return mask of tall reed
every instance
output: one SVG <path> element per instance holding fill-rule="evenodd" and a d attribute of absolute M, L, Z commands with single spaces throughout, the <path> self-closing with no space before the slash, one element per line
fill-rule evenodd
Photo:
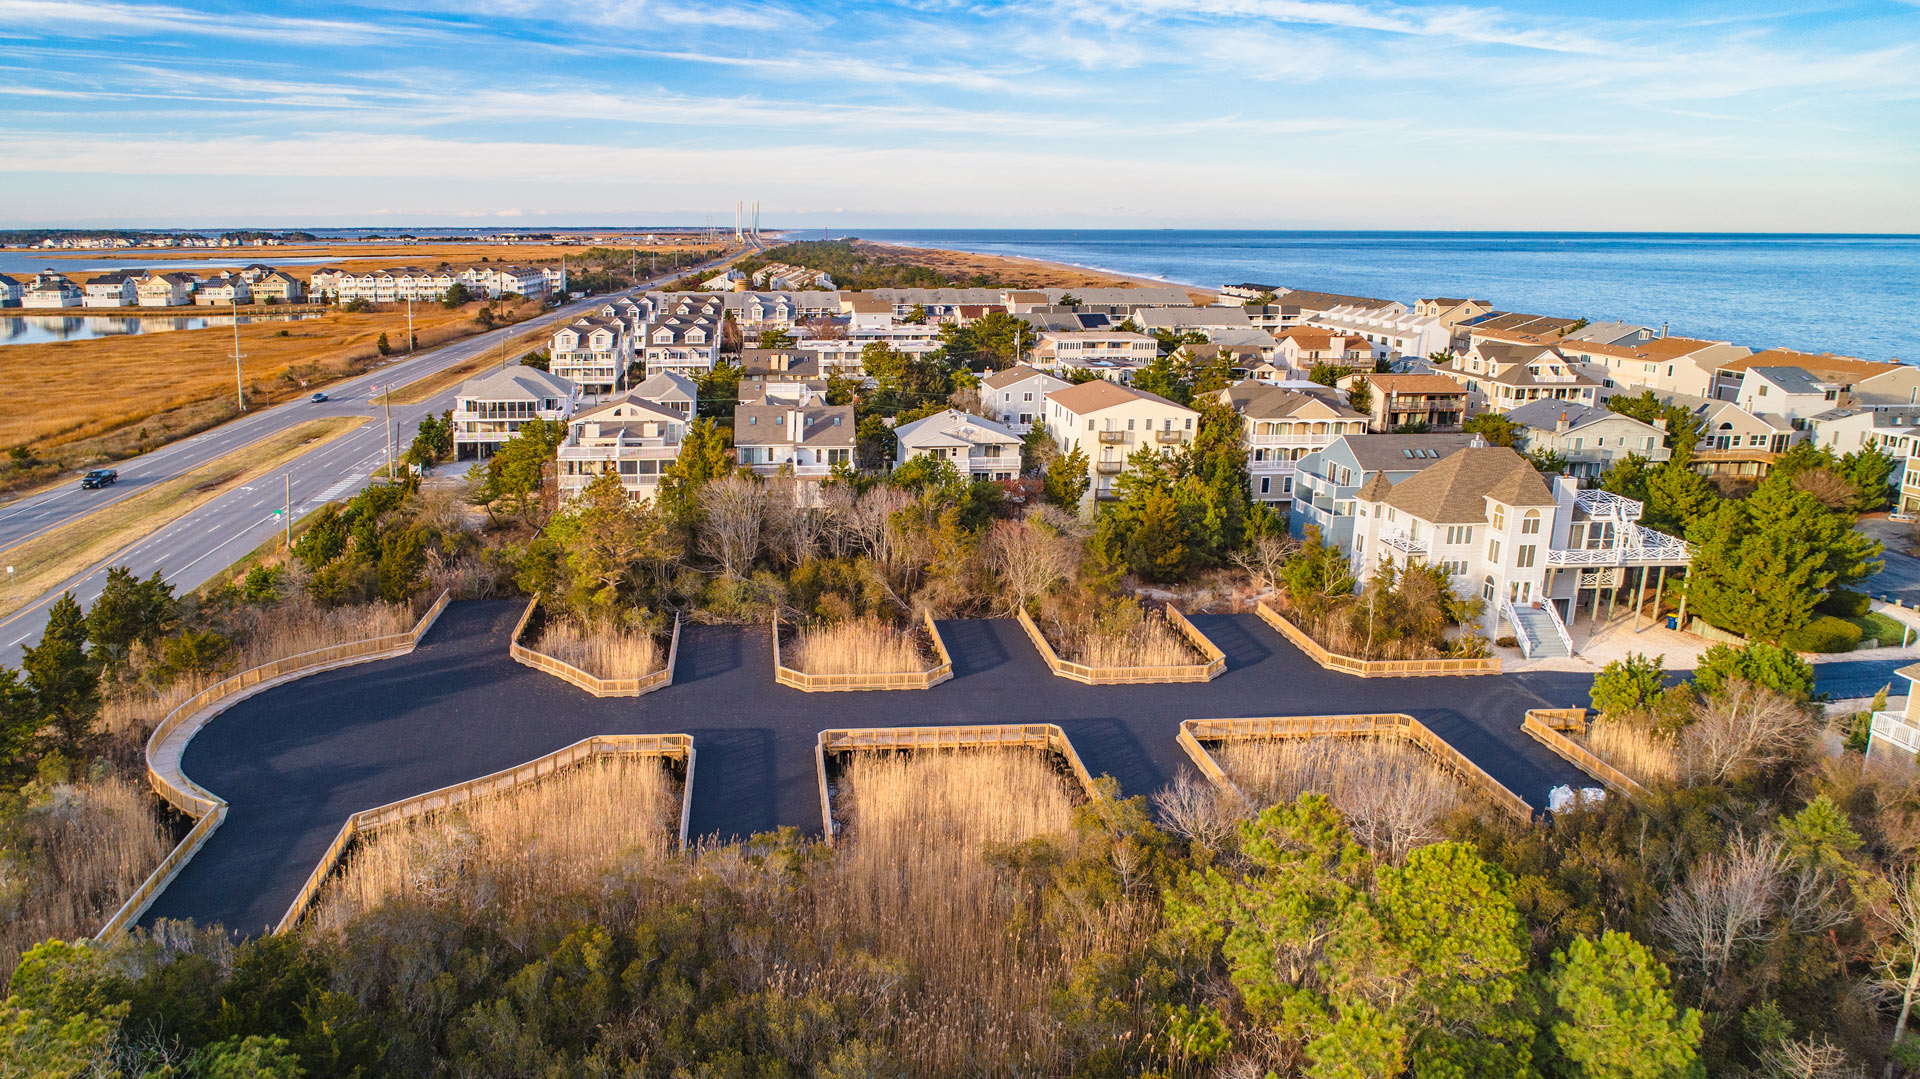
<path fill-rule="evenodd" d="M 677 826 L 677 792 L 660 758 L 619 756 L 587 763 L 529 785 L 399 825 L 364 839 L 350 855 L 343 870 L 323 889 L 311 923 L 333 930 L 384 904 L 399 901 L 449 901 L 471 919 L 507 920 L 558 895 L 599 889 L 618 869 L 656 863 L 669 853 Z"/>
<path fill-rule="evenodd" d="M 816 899 L 824 930 L 843 939 L 870 939 L 875 953 L 906 964 L 920 983 L 914 998 L 898 1015 L 898 1057 L 914 1074 L 1046 1070 L 1038 1060 L 1023 1066 L 1021 1061 L 1055 1038 L 1055 1021 L 1046 1005 L 1076 959 L 1013 927 L 1021 895 L 1010 872 L 988 864 L 987 848 L 1067 831 L 1071 820 L 1070 788 L 1045 757 L 1028 749 L 855 757 L 837 796 L 849 823 Z"/>
<path fill-rule="evenodd" d="M 1136 620 L 1107 619 L 1099 623 L 1066 626 L 1059 651 L 1062 659 L 1096 667 L 1143 667 L 1189 665 L 1204 662 L 1204 658 L 1158 611 L 1151 611 Z"/>
<path fill-rule="evenodd" d="M 1290 801 L 1307 792 L 1324 794 L 1345 815 L 1361 843 L 1399 863 L 1412 849 L 1440 839 L 1442 819 L 1474 804 L 1460 784 L 1423 752 L 1396 739 L 1326 738 L 1228 741 L 1213 753 L 1225 773 L 1258 809 Z"/>
<path fill-rule="evenodd" d="M 661 663 L 659 646 L 650 632 L 620 627 L 585 629 L 569 619 L 555 617 L 547 623 L 533 646 L 534 650 L 559 660 L 600 679 L 636 679 L 657 671 Z"/>
<path fill-rule="evenodd" d="M 44 939 L 91 937 L 161 859 L 171 844 L 155 810 L 153 797 L 145 788 L 115 776 L 95 782 L 28 786 L 26 803 L 11 823 L 17 834 L 0 863 L 0 984 L 9 979 L 21 952 Z"/>
<path fill-rule="evenodd" d="M 933 666 L 933 661 L 925 656 L 912 633 L 876 619 L 862 617 L 803 629 L 791 645 L 783 645 L 782 661 L 796 670 L 809 674 L 879 674 L 923 671 Z"/>
<path fill-rule="evenodd" d="M 1590 723 L 1584 742 L 1588 750 L 1642 784 L 1679 779 L 1680 770 L 1674 737 L 1628 723 L 1600 719 Z"/>

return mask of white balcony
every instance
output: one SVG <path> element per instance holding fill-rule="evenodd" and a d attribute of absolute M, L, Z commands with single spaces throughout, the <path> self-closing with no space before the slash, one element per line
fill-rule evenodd
<path fill-rule="evenodd" d="M 1549 548 L 1546 562 L 1550 566 L 1638 566 L 1685 565 L 1690 562 L 1691 550 L 1688 544 L 1678 538 L 1628 522 L 1617 527 L 1624 542 L 1612 547 L 1571 549 Z"/>
<path fill-rule="evenodd" d="M 1920 751 L 1920 728 L 1910 724 L 1903 712 L 1877 711 L 1871 715 L 1871 740 L 1896 747 L 1911 754 Z"/>
<path fill-rule="evenodd" d="M 1417 539 L 1408 534 L 1397 529 L 1386 529 L 1381 532 L 1380 537 L 1381 543 L 1407 554 L 1423 557 L 1428 555 L 1430 548 L 1428 543 L 1424 540 Z"/>
<path fill-rule="evenodd" d="M 1247 436 L 1247 444 L 1252 447 L 1289 447 L 1322 448 L 1341 436 L 1333 434 L 1281 435 L 1268 434 Z"/>

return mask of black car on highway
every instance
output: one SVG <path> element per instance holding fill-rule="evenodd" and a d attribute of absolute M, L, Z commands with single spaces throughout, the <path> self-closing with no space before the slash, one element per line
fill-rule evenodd
<path fill-rule="evenodd" d="M 94 469 L 84 475 L 81 486 L 88 489 L 104 487 L 113 483 L 117 480 L 117 471 L 112 469 Z"/>

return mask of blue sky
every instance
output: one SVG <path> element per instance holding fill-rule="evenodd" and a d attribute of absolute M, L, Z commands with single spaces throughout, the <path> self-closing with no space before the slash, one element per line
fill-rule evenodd
<path fill-rule="evenodd" d="M 816 227 L 1244 227 L 1601 229 L 1920 232 L 1920 3 L 1616 2 L 1602 5 L 1361 3 L 1338 0 L 1100 0 L 813 4 L 602 0 L 418 0 L 406 14 L 356 6 L 0 0 L 0 225 L 563 225 L 728 222 L 735 199 L 760 200 L 766 225 Z"/>

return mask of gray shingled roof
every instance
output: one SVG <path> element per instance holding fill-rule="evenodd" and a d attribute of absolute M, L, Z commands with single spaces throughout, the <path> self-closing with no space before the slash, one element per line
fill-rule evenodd
<path fill-rule="evenodd" d="M 1525 457 L 1507 447 L 1464 448 L 1393 487 L 1385 501 L 1388 506 L 1432 523 L 1470 523 L 1486 520 L 1486 501 L 1488 497 L 1511 506 L 1551 507 L 1556 504 L 1552 491 Z"/>

